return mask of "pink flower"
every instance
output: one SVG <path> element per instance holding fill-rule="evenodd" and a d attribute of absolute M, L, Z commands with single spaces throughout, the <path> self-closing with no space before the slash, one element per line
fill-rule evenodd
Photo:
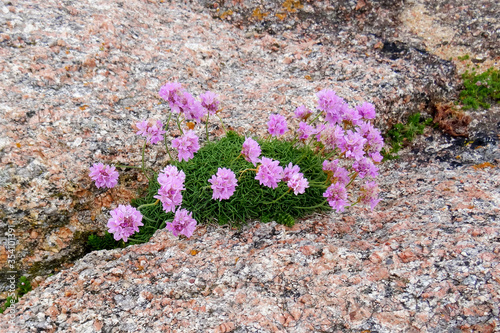
<path fill-rule="evenodd" d="M 370 204 L 371 210 L 373 210 L 380 200 L 378 197 L 379 191 L 380 191 L 377 184 L 373 181 L 371 182 L 366 182 L 364 186 L 361 189 L 362 194 L 360 196 L 358 200 L 362 203 L 365 204 Z"/>
<path fill-rule="evenodd" d="M 206 110 L 199 101 L 197 101 L 189 92 L 184 92 L 182 99 L 181 97 L 182 102 L 179 106 L 185 116 L 185 120 L 195 120 L 200 123 L 202 119 L 205 115 L 207 111 Z"/>
<path fill-rule="evenodd" d="M 97 188 L 105 187 L 112 188 L 116 186 L 118 182 L 119 175 L 114 166 L 104 165 L 101 163 L 95 163 L 90 169 L 89 177 L 94 181 Z"/>
<path fill-rule="evenodd" d="M 329 124 L 321 133 L 320 141 L 325 145 L 325 147 L 332 150 L 338 147 L 342 146 L 345 140 L 344 135 L 344 131 L 342 127 L 338 125 L 331 125 Z"/>
<path fill-rule="evenodd" d="M 375 166 L 372 161 L 365 157 L 363 157 L 363 158 L 354 162 L 352 166 L 355 171 L 358 172 L 360 178 L 362 179 L 367 175 L 373 178 L 375 178 L 378 174 L 378 167 Z"/>
<path fill-rule="evenodd" d="M 305 193 L 305 189 L 309 187 L 309 184 L 307 179 L 303 177 L 303 173 L 296 173 L 292 175 L 292 176 L 288 181 L 287 183 L 288 187 L 294 190 L 294 194 L 296 195 Z"/>
<path fill-rule="evenodd" d="M 357 125 L 358 123 L 361 119 L 362 118 L 357 109 L 352 109 L 354 108 L 349 107 L 347 103 L 344 103 L 342 107 L 342 117 L 344 122 L 354 125 Z"/>
<path fill-rule="evenodd" d="M 161 186 L 154 198 L 158 199 L 162 202 L 163 210 L 166 212 L 174 212 L 177 206 L 181 205 L 183 197 L 182 196 L 181 191 L 184 190 L 185 173 L 182 171 L 178 171 L 177 167 L 173 166 L 167 166 L 158 176 L 157 180 Z"/>
<path fill-rule="evenodd" d="M 269 122 L 267 124 L 269 133 L 274 136 L 280 136 L 289 130 L 288 129 L 286 119 L 282 115 L 276 114 L 272 114 L 271 113 Z"/>
<path fill-rule="evenodd" d="M 285 182 L 287 182 L 291 179 L 293 175 L 298 174 L 302 175 L 300 172 L 299 174 L 300 168 L 298 165 L 293 165 L 290 161 L 289 165 L 284 168 L 282 180 Z"/>
<path fill-rule="evenodd" d="M 335 92 L 331 90 L 321 90 L 316 94 L 318 98 L 318 109 L 325 112 L 325 120 L 333 125 L 342 122 L 343 118 L 343 107 L 346 103 L 341 97 L 337 96 Z"/>
<path fill-rule="evenodd" d="M 323 197 L 326 197 L 330 206 L 338 211 L 342 212 L 344 211 L 344 207 L 348 205 L 347 198 L 347 192 L 344 184 L 336 183 L 329 186 L 323 195 Z"/>
<path fill-rule="evenodd" d="M 245 142 L 243 144 L 241 153 L 244 157 L 246 161 L 250 162 L 255 166 L 261 153 L 261 149 L 259 145 L 256 141 L 251 138 L 246 138 Z"/>
<path fill-rule="evenodd" d="M 229 199 L 233 194 L 237 185 L 237 180 L 232 170 L 225 168 L 218 168 L 217 174 L 212 176 L 213 177 L 207 181 L 212 184 L 211 187 L 213 191 L 212 199 L 218 199 L 222 202 L 222 199 Z"/>
<path fill-rule="evenodd" d="M 207 90 L 204 94 L 200 95 L 201 103 L 202 106 L 208 111 L 210 115 L 215 115 L 218 109 L 219 103 L 218 97 L 215 93 L 208 91 Z"/>
<path fill-rule="evenodd" d="M 193 130 L 188 130 L 190 131 L 185 132 L 183 136 L 177 138 L 172 141 L 172 146 L 178 150 L 178 157 L 179 161 L 185 160 L 186 161 L 194 157 L 194 153 L 198 151 L 200 147 L 198 142 L 198 138 Z"/>
<path fill-rule="evenodd" d="M 194 233 L 197 224 L 196 220 L 192 218 L 192 213 L 184 209 L 178 209 L 175 214 L 174 218 L 172 222 L 167 222 L 166 229 L 170 230 L 176 238 L 180 234 L 182 234 L 189 238 Z"/>
<path fill-rule="evenodd" d="M 168 165 L 160 172 L 157 179 L 160 185 L 164 185 L 170 181 L 172 179 L 176 179 L 180 181 L 182 183 L 184 183 L 185 179 L 185 173 L 181 170 L 179 171 L 176 166 L 170 165 Z"/>
<path fill-rule="evenodd" d="M 182 87 L 180 83 L 176 82 L 167 82 L 165 85 L 160 88 L 159 94 L 164 100 L 168 102 L 171 109 L 173 113 L 179 113 L 180 111 L 178 106 L 177 103 L 178 98 L 182 91 Z"/>
<path fill-rule="evenodd" d="M 107 227 L 109 228 L 108 232 L 114 234 L 114 239 L 118 241 L 118 240 L 123 239 L 124 243 L 128 241 L 128 237 L 135 233 L 139 231 L 139 226 L 143 226 L 142 219 L 142 214 L 135 208 L 129 205 L 125 206 L 124 205 L 120 205 L 110 212 L 112 217 L 108 220 Z"/>
<path fill-rule="evenodd" d="M 297 107 L 294 113 L 294 118 L 302 119 L 303 120 L 307 120 L 312 113 L 312 111 L 307 108 L 303 105 L 300 105 L 302 106 Z"/>
<path fill-rule="evenodd" d="M 342 142 L 340 142 L 338 146 L 347 158 L 353 158 L 357 160 L 361 159 L 365 153 L 363 149 L 365 144 L 367 140 L 360 135 L 359 133 L 348 130 Z"/>
<path fill-rule="evenodd" d="M 300 122 L 298 132 L 299 136 L 299 140 L 305 140 L 309 138 L 312 135 L 316 134 L 315 128 L 313 126 L 309 125 L 305 122 Z"/>
<path fill-rule="evenodd" d="M 144 121 L 136 123 L 136 127 L 140 130 L 135 134 L 141 135 L 147 138 L 147 142 L 152 144 L 156 144 L 163 140 L 163 136 L 166 132 L 163 129 L 163 125 L 161 121 L 156 121 L 156 124 L 152 124 L 145 120 Z"/>
<path fill-rule="evenodd" d="M 376 115 L 375 108 L 376 107 L 372 104 L 367 102 L 365 102 L 361 105 L 356 106 L 356 108 L 360 115 L 365 119 L 374 119 Z"/>
<path fill-rule="evenodd" d="M 275 161 L 269 158 L 263 157 L 260 161 L 262 165 L 259 165 L 257 173 L 255 179 L 260 181 L 258 182 L 262 185 L 273 188 L 278 188 L 278 182 L 280 182 L 283 176 L 283 168 L 279 166 L 279 161 Z"/>

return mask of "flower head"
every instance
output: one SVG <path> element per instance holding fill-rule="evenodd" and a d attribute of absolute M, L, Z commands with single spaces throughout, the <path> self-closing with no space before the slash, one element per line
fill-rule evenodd
<path fill-rule="evenodd" d="M 342 107 L 342 117 L 344 122 L 356 126 L 362 118 L 357 109 L 354 109 L 350 107 L 346 102 Z"/>
<path fill-rule="evenodd" d="M 343 145 L 343 144 L 345 140 L 344 135 L 344 131 L 342 127 L 338 125 L 329 125 L 325 127 L 325 128 L 321 133 L 320 140 L 325 146 L 325 148 L 332 149 L 332 150 Z"/>
<path fill-rule="evenodd" d="M 185 132 L 183 136 L 177 138 L 172 141 L 172 146 L 178 150 L 178 157 L 179 161 L 185 160 L 186 161 L 194 157 L 194 153 L 198 151 L 200 147 L 198 142 L 198 138 L 193 130 L 188 130 L 190 131 Z"/>
<path fill-rule="evenodd" d="M 271 135 L 276 136 L 280 136 L 284 134 L 284 133 L 288 131 L 287 123 L 285 117 L 281 115 L 277 114 L 270 114 L 270 119 L 268 123 L 268 130 Z"/>
<path fill-rule="evenodd" d="M 343 109 L 346 102 L 341 97 L 337 96 L 334 91 L 325 89 L 320 91 L 316 94 L 318 98 L 318 109 L 325 112 L 325 120 L 332 124 L 342 123 L 343 117 Z"/>
<path fill-rule="evenodd" d="M 297 107 L 295 111 L 294 112 L 294 118 L 302 119 L 303 120 L 307 120 L 312 113 L 312 111 L 304 106 L 305 105 L 300 105 L 302 106 Z"/>
<path fill-rule="evenodd" d="M 211 187 L 213 191 L 212 199 L 218 199 L 222 202 L 222 199 L 229 199 L 233 194 L 237 185 L 237 180 L 233 171 L 229 169 L 225 168 L 218 168 L 217 174 L 212 176 L 213 177 L 207 181 L 212 184 Z"/>
<path fill-rule="evenodd" d="M 353 158 L 357 160 L 361 159 L 365 153 L 363 149 L 365 144 L 367 140 L 361 136 L 358 132 L 354 132 L 348 129 L 345 136 L 343 141 L 338 145 L 341 150 L 347 158 Z"/>
<path fill-rule="evenodd" d="M 301 168 L 297 165 L 293 165 L 291 162 L 284 168 L 283 173 L 282 181 L 287 182 L 292 178 L 293 175 L 298 174 L 302 175 L 302 173 L 299 173 L 300 169 Z"/>
<path fill-rule="evenodd" d="M 89 177 L 94 181 L 97 188 L 105 187 L 112 188 L 116 186 L 118 182 L 119 175 L 114 166 L 104 165 L 101 163 L 95 163 L 90 169 Z"/>
<path fill-rule="evenodd" d="M 158 199 L 162 202 L 163 210 L 166 212 L 174 212 L 177 206 L 181 205 L 183 198 L 181 192 L 184 188 L 185 174 L 182 170 L 180 171 L 174 166 L 166 166 L 163 171 L 159 174 L 157 179 L 159 184 L 161 185 L 157 195 L 154 196 L 154 198 Z"/>
<path fill-rule="evenodd" d="M 363 158 L 354 162 L 352 166 L 355 171 L 358 172 L 360 178 L 362 179 L 367 175 L 373 178 L 375 178 L 378 174 L 378 167 L 375 166 L 371 160 L 365 157 L 363 157 Z"/>
<path fill-rule="evenodd" d="M 287 184 L 289 188 L 294 190 L 294 194 L 296 195 L 305 193 L 305 189 L 309 187 L 309 184 L 307 179 L 303 177 L 303 173 L 296 173 L 292 175 L 292 176 L 287 182 Z"/>
<path fill-rule="evenodd" d="M 170 230 L 176 238 L 180 234 L 182 234 L 189 238 L 194 233 L 197 224 L 196 220 L 192 218 L 192 213 L 184 209 L 178 209 L 175 213 L 174 218 L 172 222 L 167 222 L 166 229 Z"/>
<path fill-rule="evenodd" d="M 259 145 L 256 141 L 251 138 L 246 138 L 245 142 L 243 144 L 241 153 L 244 157 L 246 161 L 250 162 L 255 166 L 261 153 L 261 149 Z"/>
<path fill-rule="evenodd" d="M 218 97 L 215 93 L 208 91 L 207 90 L 204 94 L 200 95 L 201 103 L 202 106 L 208 111 L 210 115 L 215 115 L 218 109 L 219 103 Z"/>
<path fill-rule="evenodd" d="M 377 184 L 373 181 L 369 182 L 367 181 L 363 187 L 361 189 L 361 194 L 358 200 L 362 203 L 366 204 L 370 204 L 371 210 L 373 210 L 380 200 L 378 197 L 379 191 L 380 191 Z"/>
<path fill-rule="evenodd" d="M 376 107 L 372 104 L 367 102 L 365 102 L 361 105 L 356 106 L 357 111 L 358 111 L 362 118 L 367 119 L 374 119 L 376 115 L 375 108 Z"/>
<path fill-rule="evenodd" d="M 338 183 L 334 183 L 328 187 L 323 196 L 327 198 L 329 205 L 333 208 L 337 210 L 337 212 L 344 212 L 344 207 L 348 205 L 347 196 L 347 191 L 344 184 Z"/>
<path fill-rule="evenodd" d="M 191 94 L 184 90 L 181 95 L 176 99 L 176 103 L 179 109 L 184 115 L 186 120 L 196 120 L 197 122 L 201 122 L 201 120 L 205 115 L 207 111 L 202 105 L 201 102 L 197 101 Z"/>
<path fill-rule="evenodd" d="M 306 140 L 312 135 L 316 134 L 316 131 L 314 127 L 310 125 L 309 125 L 305 122 L 300 122 L 298 132 L 299 136 L 299 140 Z"/>
<path fill-rule="evenodd" d="M 159 120 L 152 124 L 145 120 L 144 121 L 136 123 L 136 127 L 140 130 L 136 132 L 137 135 L 141 135 L 147 138 L 147 142 L 152 144 L 156 144 L 163 140 L 163 136 L 166 132 L 163 129 L 163 124 Z"/>
<path fill-rule="evenodd" d="M 108 229 L 108 232 L 114 234 L 114 239 L 118 241 L 118 240 L 123 239 L 124 242 L 127 242 L 129 237 L 134 233 L 139 231 L 139 226 L 143 226 L 142 220 L 143 216 L 137 209 L 129 205 L 125 206 L 124 205 L 120 205 L 110 212 L 112 217 L 108 221 L 107 225 Z"/>
<path fill-rule="evenodd" d="M 278 188 L 278 182 L 280 182 L 283 176 L 283 168 L 279 165 L 279 161 L 273 160 L 269 158 L 263 157 L 260 161 L 261 163 L 258 168 L 258 170 L 255 179 L 260 181 L 258 182 L 262 185 L 273 188 Z"/>
<path fill-rule="evenodd" d="M 159 94 L 164 100 L 168 102 L 171 109 L 173 113 L 179 113 L 180 111 L 178 105 L 177 107 L 177 102 L 179 95 L 182 91 L 182 87 L 180 83 L 176 82 L 167 82 L 165 85 L 160 88 Z"/>

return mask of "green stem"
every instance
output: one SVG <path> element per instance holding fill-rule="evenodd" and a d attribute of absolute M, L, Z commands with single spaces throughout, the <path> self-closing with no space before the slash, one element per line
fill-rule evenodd
<path fill-rule="evenodd" d="M 206 132 L 207 142 L 209 142 L 209 138 L 208 127 L 209 118 L 210 112 L 207 113 L 206 126 Z"/>
<path fill-rule="evenodd" d="M 358 174 L 358 172 L 355 172 L 351 177 L 351 178 L 350 182 L 346 185 L 346 188 L 350 186 L 357 176 Z"/>
<path fill-rule="evenodd" d="M 241 171 L 240 172 L 241 174 L 238 179 L 239 182 L 244 172 L 249 171 L 256 171 L 257 173 L 258 169 L 251 169 L 249 168 Z"/>
<path fill-rule="evenodd" d="M 177 120 L 176 120 L 178 128 L 179 128 L 181 135 L 182 135 L 184 134 L 182 129 L 180 125 L 180 112 L 177 117 Z"/>
<path fill-rule="evenodd" d="M 147 140 L 145 140 L 142 151 L 142 170 L 144 174 L 148 180 L 149 182 L 150 180 L 150 179 L 146 172 L 145 165 L 145 150 L 147 142 Z"/>
<path fill-rule="evenodd" d="M 160 201 L 158 198 L 154 203 L 139 205 L 141 206 L 137 207 L 137 210 L 139 210 L 145 207 L 154 206 L 160 202 Z"/>
<path fill-rule="evenodd" d="M 310 121 L 309 124 L 310 125 L 319 118 L 322 113 L 323 112 L 319 112 L 317 116 Z"/>
<path fill-rule="evenodd" d="M 301 209 L 313 209 L 318 208 L 324 206 L 324 205 L 327 201 L 329 199 L 325 199 L 323 202 L 317 205 L 308 207 L 304 207 L 294 206 L 294 208 Z"/>
<path fill-rule="evenodd" d="M 217 114 L 217 116 L 219 119 L 221 123 L 223 129 L 226 135 L 227 133 L 227 132 L 222 120 L 220 116 Z"/>
<path fill-rule="evenodd" d="M 281 199 L 293 189 L 289 188 L 288 191 L 287 191 L 280 196 L 280 197 L 275 200 L 271 202 L 264 202 L 263 204 L 269 205 L 267 204 L 272 204 L 280 200 Z"/>

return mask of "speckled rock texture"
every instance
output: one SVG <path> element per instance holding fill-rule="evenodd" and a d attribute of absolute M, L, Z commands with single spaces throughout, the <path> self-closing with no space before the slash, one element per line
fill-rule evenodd
<path fill-rule="evenodd" d="M 319 215 L 300 221 L 291 229 L 275 223 L 262 224 L 254 222 L 240 230 L 210 226 L 199 228 L 190 240 L 179 240 L 166 230 L 159 230 L 149 243 L 120 250 L 94 252 L 77 261 L 75 266 L 47 279 L 38 288 L 22 298 L 15 312 L 6 312 L 15 319 L 10 329 L 16 332 L 175 332 L 490 332 L 497 331 L 500 299 L 500 173 L 498 168 L 451 167 L 445 162 L 422 165 L 391 162 L 383 167 L 383 200 L 374 211 L 356 207 L 343 214 Z"/>
<path fill-rule="evenodd" d="M 383 332 L 492 332 L 499 329 L 500 237 L 499 215 L 500 107 L 474 112 L 466 137 L 452 137 L 430 128 L 402 153 L 401 160 L 383 165 L 383 200 L 373 213 L 357 207 L 343 214 L 318 215 L 299 222 L 292 230 L 273 223 L 262 225 L 255 221 L 240 231 L 211 226 L 200 228 L 191 240 L 179 240 L 160 230 L 150 243 L 121 250 L 92 253 L 72 264 L 86 253 L 85 242 L 90 232 L 104 231 L 110 210 L 141 194 L 147 180 L 137 171 L 120 171 L 119 185 L 111 190 L 97 190 L 88 176 L 88 168 L 95 162 L 139 165 L 142 142 L 136 135 L 132 124 L 145 118 L 166 120 L 167 107 L 156 94 L 164 82 L 177 80 L 196 96 L 209 89 L 222 97 L 222 117 L 226 126 L 243 134 L 263 135 L 269 114 L 278 112 L 290 120 L 294 109 L 302 103 L 315 108 L 317 90 L 331 88 L 353 105 L 366 100 L 377 105 L 377 125 L 383 129 L 417 111 L 431 117 L 434 106 L 454 100 L 460 87 L 459 74 L 468 68 L 457 57 L 468 53 L 479 68 L 499 67 L 499 4 L 494 1 L 365 1 L 265 1 L 247 0 L 221 1 L 1 0 L 0 5 L 0 288 L 7 289 L 7 230 L 15 230 L 15 273 L 36 276 L 60 271 L 23 298 L 18 306 L 4 314 L 14 322 L 1 321 L 7 331 L 114 332 L 357 332 L 365 330 Z M 164 148 L 147 148 L 147 165 L 158 170 L 169 161 Z M 211 140 L 224 132 L 216 121 L 209 126 Z M 180 134 L 172 129 L 170 139 Z"/>

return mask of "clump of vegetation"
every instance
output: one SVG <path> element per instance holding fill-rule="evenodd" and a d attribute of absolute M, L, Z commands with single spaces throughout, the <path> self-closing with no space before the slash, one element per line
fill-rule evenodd
<path fill-rule="evenodd" d="M 106 231 L 103 236 L 99 236 L 95 234 L 89 235 L 87 243 L 91 251 L 108 250 L 119 248 L 124 248 L 125 244 L 122 240 L 118 241 L 115 240 L 112 234 Z"/>
<path fill-rule="evenodd" d="M 491 107 L 490 102 L 494 102 L 498 103 L 500 100 L 500 72 L 492 67 L 482 73 L 477 73 L 474 68 L 471 72 L 467 71 L 462 75 L 464 88 L 460 93 L 459 97 L 464 109 L 472 109 L 476 110 L 480 107 L 487 109 Z M 469 59 L 463 57 L 458 60 L 464 60 Z"/>
<path fill-rule="evenodd" d="M 23 276 L 19 279 L 19 280 L 16 291 L 14 296 L 10 295 L 7 298 L 5 302 L 1 307 L 0 305 L 0 313 L 2 313 L 13 304 L 17 303 L 21 297 L 33 289 L 30 282 L 27 277 Z"/>
<path fill-rule="evenodd" d="M 436 103 L 432 105 L 433 117 L 433 123 L 438 127 L 445 133 L 455 137 L 468 137 L 468 126 L 471 121 L 471 117 L 467 115 L 461 110 L 457 109 L 457 107 L 452 103 Z"/>
<path fill-rule="evenodd" d="M 384 157 L 384 161 L 391 160 L 399 158 L 398 154 L 401 148 L 407 143 L 412 142 L 416 135 L 420 135 L 423 134 L 424 128 L 432 123 L 432 118 L 422 119 L 420 113 L 416 113 L 409 116 L 408 120 L 406 124 L 400 123 L 395 124 L 386 134 L 385 138 L 386 144 L 390 145 L 390 149 L 384 148 L 382 154 Z"/>

